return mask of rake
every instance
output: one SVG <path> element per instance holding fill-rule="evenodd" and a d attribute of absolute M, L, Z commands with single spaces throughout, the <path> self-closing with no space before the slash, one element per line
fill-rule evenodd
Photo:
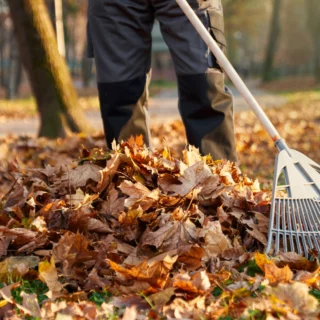
<path fill-rule="evenodd" d="M 227 74 L 262 124 L 274 142 L 279 151 L 275 164 L 273 187 L 268 236 L 268 243 L 266 249 L 266 253 L 276 253 L 280 251 L 293 251 L 308 256 L 312 250 L 320 254 L 320 165 L 315 162 L 298 151 L 289 148 L 260 106 L 211 35 L 186 0 L 176 0 L 176 1 L 212 52 L 215 56 L 221 67 Z"/>

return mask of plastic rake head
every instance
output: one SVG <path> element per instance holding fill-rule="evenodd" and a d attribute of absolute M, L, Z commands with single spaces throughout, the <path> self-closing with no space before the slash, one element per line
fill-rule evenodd
<path fill-rule="evenodd" d="M 320 165 L 299 152 L 294 150 L 290 149 L 291 157 L 286 150 L 280 152 L 276 160 L 274 179 L 273 192 L 270 217 L 268 240 L 266 254 L 271 250 L 275 253 L 280 251 L 291 252 L 291 251 L 308 256 L 310 251 L 315 249 L 320 253 Z M 283 195 L 279 196 L 281 190 Z"/>

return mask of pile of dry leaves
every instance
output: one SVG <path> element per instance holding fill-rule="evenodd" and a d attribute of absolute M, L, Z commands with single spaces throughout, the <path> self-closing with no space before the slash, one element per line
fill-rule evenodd
<path fill-rule="evenodd" d="M 320 271 L 317 259 L 309 261 L 293 253 L 283 253 L 271 260 L 261 253 L 266 243 L 270 194 L 260 190 L 258 183 L 243 175 L 235 164 L 227 161 L 213 161 L 209 156 L 203 157 L 193 148 L 183 151 L 182 159 L 175 158 L 166 147 L 161 152 L 146 150 L 140 138 L 132 139 L 106 152 L 96 147 L 100 137 L 83 138 L 84 147 L 79 162 L 69 160 L 78 152 L 79 138 L 59 145 L 59 141 L 49 145 L 27 139 L 21 142 L 20 151 L 23 155 L 2 163 L 0 167 L 0 184 L 13 186 L 3 196 L 0 203 L 0 272 L 1 290 L 0 312 L 2 318 L 11 319 L 232 319 L 319 319 Z"/>
<path fill-rule="evenodd" d="M 305 154 L 316 162 L 320 164 L 320 96 L 318 92 L 307 93 L 303 92 L 292 95 L 287 105 L 278 108 L 266 109 L 266 113 L 281 135 L 286 140 L 289 147 Z M 267 133 L 252 111 L 245 111 L 235 114 L 235 132 L 240 169 L 249 176 L 258 177 L 261 184 L 266 188 L 270 189 L 272 186 L 274 163 L 277 152 L 272 140 Z M 152 134 L 155 138 L 154 143 L 157 147 L 163 145 L 169 146 L 174 151 L 176 156 L 180 156 L 186 142 L 185 133 L 183 125 L 179 120 L 174 122 L 160 124 L 152 128 Z"/>

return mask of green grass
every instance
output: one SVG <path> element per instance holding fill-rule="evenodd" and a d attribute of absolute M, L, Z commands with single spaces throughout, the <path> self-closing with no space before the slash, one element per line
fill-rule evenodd
<path fill-rule="evenodd" d="M 21 296 L 21 292 L 23 291 L 27 293 L 28 294 L 36 294 L 40 305 L 46 300 L 49 298 L 45 295 L 49 290 L 46 284 L 39 280 L 33 280 L 29 281 L 25 280 L 22 280 L 20 286 L 12 290 L 12 294 L 14 301 L 20 304 L 22 304 L 23 300 Z"/>
<path fill-rule="evenodd" d="M 112 296 L 108 291 L 104 290 L 99 292 L 98 291 L 94 291 L 89 294 L 88 299 L 90 301 L 94 303 L 99 306 L 101 306 L 103 302 L 108 302 L 111 300 Z"/>

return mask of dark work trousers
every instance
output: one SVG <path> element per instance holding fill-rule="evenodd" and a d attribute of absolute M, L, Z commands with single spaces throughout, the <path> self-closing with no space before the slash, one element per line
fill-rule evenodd
<path fill-rule="evenodd" d="M 150 141 L 147 114 L 149 77 L 151 64 L 151 48 L 152 42 L 151 33 L 155 18 L 159 21 L 163 37 L 171 52 L 178 81 L 179 109 L 186 131 L 188 143 L 199 148 L 202 154 L 210 154 L 215 159 L 225 158 L 233 161 L 237 160 L 235 145 L 233 119 L 233 97 L 224 84 L 224 74 L 219 67 L 214 56 L 210 52 L 208 48 L 177 4 L 175 0 L 89 0 L 87 29 L 88 33 L 88 55 L 95 58 L 101 112 L 108 148 L 114 139 L 119 142 L 133 136 L 142 134 L 147 145 Z M 221 0 L 187 0 L 201 20 L 224 51 L 226 45 Z"/>

